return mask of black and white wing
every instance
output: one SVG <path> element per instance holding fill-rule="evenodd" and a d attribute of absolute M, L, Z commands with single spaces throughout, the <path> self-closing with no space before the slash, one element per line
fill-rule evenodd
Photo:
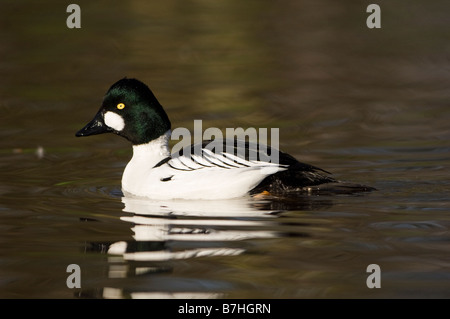
<path fill-rule="evenodd" d="M 275 167 L 287 169 L 290 164 L 297 161 L 291 157 L 288 161 L 283 157 L 284 164 L 279 162 L 279 156 L 274 156 L 282 153 L 268 146 L 236 140 L 213 140 L 195 144 L 189 146 L 181 149 L 177 152 L 172 154 L 171 158 L 166 161 L 167 165 L 176 170 L 190 171 L 208 168 L 233 169 L 255 167 Z"/>

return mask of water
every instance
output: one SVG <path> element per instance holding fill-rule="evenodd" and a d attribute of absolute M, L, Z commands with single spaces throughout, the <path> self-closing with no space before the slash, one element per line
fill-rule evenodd
<path fill-rule="evenodd" d="M 420 1 L 377 2 L 382 10 L 382 29 L 370 30 L 365 26 L 366 6 L 328 1 L 228 1 L 224 3 L 166 1 L 155 5 L 139 0 L 109 6 L 107 2 L 77 1 L 82 10 L 82 29 L 72 31 L 65 26 L 66 6 L 52 0 L 43 4 L 7 1 L 1 3 L 0 122 L 0 298 L 450 298 L 449 136 L 450 61 L 449 56 L 448 5 L 444 0 L 426 4 Z M 280 148 L 301 160 L 333 172 L 335 178 L 372 185 L 379 190 L 370 194 L 302 197 L 269 201 L 242 199 L 214 202 L 151 201 L 123 198 L 120 187 L 121 174 L 132 153 L 128 142 L 112 135 L 76 139 L 73 134 L 94 116 L 109 85 L 124 76 L 136 77 L 149 84 L 169 114 L 174 127 L 193 128 L 194 119 L 203 119 L 203 127 L 275 127 L 280 129 Z M 381 288 L 369 289 L 366 284 L 369 264 L 379 264 L 381 271 Z M 70 263 L 81 266 L 81 288 L 68 289 L 66 282 Z"/>

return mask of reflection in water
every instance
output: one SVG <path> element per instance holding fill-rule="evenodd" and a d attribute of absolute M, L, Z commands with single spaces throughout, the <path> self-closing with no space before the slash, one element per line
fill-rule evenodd
<path fill-rule="evenodd" d="M 108 253 L 113 254 L 122 254 L 125 260 L 144 260 L 148 261 L 178 259 L 183 259 L 195 257 L 230 255 L 236 255 L 242 253 L 244 249 L 224 247 L 208 247 L 171 251 L 164 245 L 159 246 L 155 249 L 154 243 L 165 243 L 169 241 L 202 241 L 203 243 L 236 241 L 253 238 L 265 238 L 276 237 L 275 233 L 268 231 L 259 231 L 219 230 L 215 227 L 237 228 L 247 226 L 260 226 L 264 223 L 261 221 L 241 220 L 242 217 L 253 217 L 260 216 L 270 218 L 270 211 L 263 212 L 251 207 L 244 200 L 220 201 L 175 201 L 170 203 L 129 198 L 124 197 L 125 211 L 134 214 L 130 216 L 123 216 L 122 220 L 132 223 L 133 238 L 140 244 L 136 250 L 136 245 L 132 245 L 130 250 L 127 242 L 119 242 L 110 246 Z"/>
<path fill-rule="evenodd" d="M 271 200 L 257 200 L 245 198 L 219 201 L 187 201 L 183 200 L 159 201 L 128 197 L 122 197 L 125 215 L 119 219 L 130 224 L 133 240 L 121 241 L 110 243 L 90 243 L 89 251 L 95 251 L 108 254 L 108 279 L 131 278 L 143 278 L 157 274 L 170 273 L 174 272 L 174 261 L 203 257 L 216 257 L 235 256 L 245 253 L 246 249 L 243 241 L 251 239 L 266 239 L 295 235 L 291 233 L 284 233 L 279 230 L 278 216 L 284 211 L 279 208 L 289 209 L 289 201 L 283 201 L 284 205 Z M 97 297 L 108 298 L 220 298 L 224 294 L 214 291 L 198 291 L 198 282 L 180 285 L 171 283 L 167 286 L 184 291 L 161 291 L 160 288 L 168 285 L 156 285 L 151 281 L 150 284 L 138 291 L 124 292 L 124 288 L 105 287 L 100 295 L 96 292 Z M 314 204 L 312 198 L 306 197 L 301 201 L 297 200 L 292 203 L 292 208 L 305 207 L 325 207 L 332 204 L 328 201 L 318 201 Z M 223 283 L 203 283 L 203 286 L 211 286 L 215 289 L 224 290 Z M 93 292 L 83 291 L 81 295 L 92 297 Z M 308 236 L 305 234 L 295 234 L 299 236 Z"/>

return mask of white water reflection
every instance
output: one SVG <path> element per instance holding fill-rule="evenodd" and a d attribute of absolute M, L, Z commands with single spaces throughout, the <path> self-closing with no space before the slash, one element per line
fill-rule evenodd
<path fill-rule="evenodd" d="M 257 208 L 257 204 L 263 204 L 267 202 L 263 200 L 260 201 L 251 199 L 246 197 L 227 200 L 178 200 L 162 201 L 133 197 L 122 197 L 122 201 L 125 206 L 123 211 L 140 215 L 162 216 L 167 217 L 179 216 L 200 217 L 228 217 L 226 218 L 235 217 L 270 217 L 274 210 Z"/>
<path fill-rule="evenodd" d="M 188 293 L 182 292 L 135 292 L 130 294 L 131 299 L 215 299 L 223 297 L 223 294 L 217 293 L 210 293 L 192 292 Z M 107 287 L 103 289 L 103 298 L 110 299 L 121 299 L 124 297 L 122 289 Z"/>
<path fill-rule="evenodd" d="M 233 256 L 243 253 L 245 249 L 239 248 L 227 247 L 227 242 L 258 238 L 272 238 L 277 237 L 277 233 L 273 231 L 260 230 L 261 227 L 270 226 L 270 221 L 276 217 L 271 210 L 259 210 L 253 204 L 257 203 L 247 199 L 239 199 L 223 201 L 157 201 L 123 196 L 122 201 L 125 205 L 124 211 L 132 214 L 120 218 L 124 221 L 130 223 L 135 241 L 143 243 L 190 242 L 199 242 L 195 248 L 173 251 L 164 245 L 155 250 L 153 245 L 151 250 L 130 248 L 129 243 L 122 241 L 114 243 L 109 246 L 108 253 L 112 255 L 122 255 L 125 260 L 154 261 L 165 261 L 173 259 L 184 259 L 209 256 Z M 210 242 L 220 242 L 222 247 L 208 247 Z M 252 226 L 259 230 L 251 230 Z"/>
<path fill-rule="evenodd" d="M 265 202 L 246 198 L 222 201 L 189 201 L 185 200 L 159 201 L 130 197 L 122 197 L 125 215 L 119 218 L 124 222 L 128 223 L 132 232 L 133 240 L 118 241 L 108 245 L 108 278 L 113 279 L 138 278 L 144 286 L 137 290 L 111 287 L 103 287 L 102 298 L 219 298 L 224 295 L 220 291 L 229 284 L 214 280 L 208 281 L 204 279 L 182 282 L 170 276 L 156 276 L 162 273 L 172 273 L 175 265 L 170 261 L 194 259 L 192 258 L 230 257 L 241 255 L 246 251 L 246 245 L 237 243 L 252 239 L 278 238 L 281 234 L 276 231 L 277 210 L 263 209 Z M 197 291 L 202 286 L 212 287 L 206 291 Z M 163 284 L 154 285 L 155 280 L 161 280 Z"/>
<path fill-rule="evenodd" d="M 220 298 L 226 296 L 227 292 L 235 289 L 233 280 L 217 274 L 214 265 L 227 260 L 225 269 L 235 269 L 235 267 L 245 267 L 246 254 L 248 250 L 264 244 L 264 240 L 285 237 L 309 237 L 307 230 L 309 226 L 308 222 L 294 222 L 283 214 L 288 211 L 319 210 L 327 209 L 333 205 L 331 198 L 318 198 L 304 195 L 289 199 L 265 198 L 261 199 L 249 198 L 210 201 L 204 200 L 173 200 L 161 201 L 132 197 L 120 197 L 124 206 L 118 222 L 123 234 L 112 242 L 89 242 L 85 249 L 89 252 L 107 253 L 105 268 L 101 271 L 108 280 L 102 284 L 102 290 L 84 289 L 79 296 L 94 298 Z M 197 269 L 198 265 L 207 265 Z"/>

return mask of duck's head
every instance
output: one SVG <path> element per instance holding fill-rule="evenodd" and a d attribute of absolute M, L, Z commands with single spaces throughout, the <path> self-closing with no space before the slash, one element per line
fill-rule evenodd
<path fill-rule="evenodd" d="M 100 109 L 93 119 L 84 127 L 75 134 L 79 137 L 112 132 L 124 137 L 136 145 L 147 143 L 161 136 L 171 128 L 170 120 L 160 104 L 148 86 L 138 80 L 124 78 L 113 84 L 104 97 L 102 105 Z"/>

